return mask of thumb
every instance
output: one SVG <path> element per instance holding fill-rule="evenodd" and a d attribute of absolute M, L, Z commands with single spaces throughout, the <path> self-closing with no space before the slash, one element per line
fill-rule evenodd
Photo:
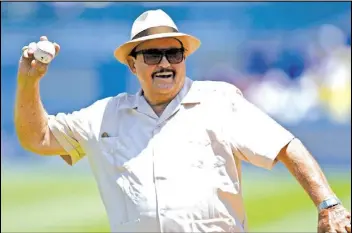
<path fill-rule="evenodd" d="M 36 60 L 32 60 L 31 65 L 31 67 L 29 72 L 29 76 L 34 77 L 38 77 L 40 78 L 45 75 L 48 66 L 47 65 Z"/>

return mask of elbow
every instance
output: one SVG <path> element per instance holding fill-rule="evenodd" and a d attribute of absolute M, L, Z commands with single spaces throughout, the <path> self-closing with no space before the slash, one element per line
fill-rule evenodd
<path fill-rule="evenodd" d="M 33 153 L 41 155 L 40 151 L 38 147 L 38 143 L 33 142 L 33 140 L 28 140 L 27 137 L 24 137 L 18 136 L 19 142 L 21 147 L 26 150 Z"/>
<path fill-rule="evenodd" d="M 26 150 L 30 150 L 31 144 L 30 140 L 31 136 L 32 135 L 27 134 L 23 128 L 20 124 L 16 122 L 16 118 L 15 120 L 15 129 L 18 141 L 19 141 L 20 146 Z"/>
<path fill-rule="evenodd" d="M 43 143 L 38 139 L 35 138 L 37 137 L 33 137 L 33 135 L 21 133 L 17 132 L 18 141 L 19 141 L 21 147 L 27 151 L 40 155 L 44 155 L 42 147 Z"/>
<path fill-rule="evenodd" d="M 22 137 L 18 137 L 19 141 L 21 147 L 26 150 L 33 153 L 37 153 L 35 152 L 37 151 L 35 145 L 34 147 L 34 142 L 33 144 L 30 140 L 26 140 L 28 139 Z"/>
<path fill-rule="evenodd" d="M 50 147 L 50 137 L 48 137 L 49 133 L 50 132 L 48 128 L 47 129 L 34 126 L 29 127 L 29 125 L 25 124 L 23 124 L 15 119 L 15 127 L 16 133 L 20 146 L 24 149 L 35 154 L 42 155 L 48 155 L 48 151 L 47 151 Z"/>
<path fill-rule="evenodd" d="M 28 135 L 21 130 L 21 129 L 16 123 L 15 127 L 16 125 L 15 130 L 16 128 L 16 133 L 20 146 L 26 150 L 30 150 L 28 151 L 32 150 L 30 149 L 32 144 L 30 139 L 31 137 L 32 136 Z"/>

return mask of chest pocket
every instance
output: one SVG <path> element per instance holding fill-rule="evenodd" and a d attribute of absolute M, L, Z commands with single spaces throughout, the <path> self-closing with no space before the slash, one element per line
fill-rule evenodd
<path fill-rule="evenodd" d="M 97 135 L 98 141 L 99 154 L 101 154 L 103 160 L 106 160 L 106 165 L 114 167 L 117 169 L 122 169 L 132 159 L 137 156 L 136 150 L 133 146 L 134 142 L 132 140 L 131 136 L 125 135 L 123 129 L 122 132 L 120 128 L 124 126 L 120 124 L 122 123 L 115 120 L 120 117 L 115 114 L 109 114 L 107 113 L 113 111 L 113 109 L 108 109 L 104 115 L 100 129 L 99 135 Z M 121 136 L 121 131 L 122 133 L 123 136 Z"/>
<path fill-rule="evenodd" d="M 121 141 L 121 137 L 101 137 L 99 143 L 98 141 L 100 152 L 103 158 L 110 166 L 114 167 L 119 170 L 123 171 L 123 167 L 125 166 L 127 162 L 133 158 L 133 151 L 129 148 L 131 148 L 130 143 L 125 141 Z"/>

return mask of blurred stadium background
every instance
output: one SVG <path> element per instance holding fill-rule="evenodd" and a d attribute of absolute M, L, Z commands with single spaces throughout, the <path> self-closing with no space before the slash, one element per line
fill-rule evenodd
<path fill-rule="evenodd" d="M 127 91 L 133 93 L 138 90 L 137 79 L 131 75 L 128 69 L 114 60 L 113 53 L 114 48 L 129 39 L 130 28 L 134 20 L 139 14 L 148 9 L 162 8 L 175 20 L 181 30 L 198 36 L 202 41 L 201 49 L 188 59 L 188 76 L 195 80 L 223 80 L 237 85 L 247 98 L 296 134 L 309 148 L 322 166 L 335 191 L 350 210 L 351 196 L 351 8 L 350 2 L 324 2 L 276 3 L 254 2 L 200 3 L 174 2 L 170 3 L 154 2 L 127 3 L 95 2 L 27 2 L 17 3 L 1 2 L 1 224 L 1 232 L 100 232 L 109 230 L 105 213 L 86 159 L 72 168 L 56 157 L 40 157 L 25 151 L 20 147 L 14 131 L 13 118 L 17 63 L 23 46 L 43 35 L 61 45 L 61 53 L 50 67 L 47 77 L 43 79 L 41 89 L 43 101 L 48 113 L 69 112 L 87 106 L 97 99 Z M 282 166 L 277 166 L 272 172 L 245 165 L 244 174 L 244 193 L 250 229 L 256 232 L 316 232 L 317 212 L 306 194 Z"/>

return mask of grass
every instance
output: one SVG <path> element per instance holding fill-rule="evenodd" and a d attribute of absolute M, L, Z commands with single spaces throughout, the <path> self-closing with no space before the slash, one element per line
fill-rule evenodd
<path fill-rule="evenodd" d="M 108 232 L 109 228 L 106 214 L 93 178 L 90 174 L 82 174 L 74 169 L 45 171 L 30 168 L 23 172 L 19 172 L 7 170 L 2 172 L 1 194 L 1 232 Z M 254 172 L 250 171 L 244 171 L 243 183 L 245 203 L 249 226 L 252 231 L 290 231 L 315 232 L 317 213 L 308 196 L 299 185 L 287 172 L 277 171 L 270 172 L 259 169 Z M 328 175 L 331 185 L 340 198 L 345 201 L 345 205 L 350 209 L 351 185 L 350 170 L 340 173 L 332 173 Z"/>

